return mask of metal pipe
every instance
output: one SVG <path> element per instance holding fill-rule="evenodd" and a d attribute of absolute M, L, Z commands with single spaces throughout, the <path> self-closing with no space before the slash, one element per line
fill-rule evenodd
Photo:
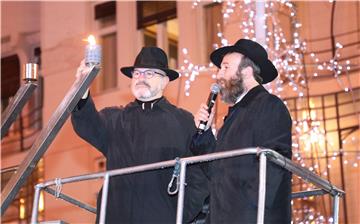
<path fill-rule="evenodd" d="M 195 163 L 212 161 L 212 160 L 228 158 L 244 155 L 265 152 L 268 159 L 276 164 L 297 175 L 317 185 L 328 192 L 333 194 L 338 193 L 342 195 L 344 192 L 320 177 L 304 168 L 298 165 L 276 152 L 272 150 L 266 149 L 248 148 L 240 149 L 222 152 L 208 154 L 199 156 L 187 157 L 181 159 L 181 161 L 185 161 L 187 164 L 191 164 Z M 170 160 L 161 162 L 137 166 L 118 169 L 105 172 L 84 175 L 66 178 L 62 178 L 62 184 L 86 180 L 101 178 L 108 174 L 111 176 L 128 174 L 157 169 L 161 169 L 173 166 L 176 164 L 176 160 Z M 55 181 L 51 180 L 43 183 L 44 187 L 55 185 Z"/>
<path fill-rule="evenodd" d="M 122 175 L 141 172 L 151 170 L 162 169 L 174 166 L 176 162 L 176 160 L 169 160 L 167 161 L 154 163 L 124 168 L 112 170 L 104 172 L 101 172 L 93 174 L 88 174 L 79 176 L 75 176 L 66 178 L 62 178 L 61 181 L 63 184 L 77 182 L 86 180 L 90 180 L 94 179 L 103 178 L 107 175 L 112 176 Z M 55 185 L 55 180 L 51 180 L 43 183 L 44 187 L 47 187 Z"/>
<path fill-rule="evenodd" d="M 266 149 L 263 150 L 269 153 L 267 153 L 267 158 L 271 161 L 285 169 L 293 173 L 307 181 L 312 183 L 318 187 L 328 192 L 332 195 L 334 196 L 338 194 L 342 194 L 341 195 L 345 194 L 345 192 L 339 189 L 327 181 L 328 180 L 323 179 L 317 175 L 293 162 L 287 158 L 272 150 Z"/>
<path fill-rule="evenodd" d="M 183 210 L 184 204 L 185 188 L 186 182 L 185 184 L 186 176 L 186 168 L 187 164 L 185 161 L 181 161 L 180 174 L 180 182 L 178 198 L 177 204 L 177 208 L 176 223 L 178 224 L 182 224 L 183 222 Z"/>
<path fill-rule="evenodd" d="M 108 196 L 109 182 L 110 175 L 108 174 L 106 174 L 104 180 L 104 182 L 102 190 L 102 196 L 100 212 L 100 217 L 99 222 L 100 224 L 104 224 L 106 219 L 106 214 L 107 200 Z"/>
<path fill-rule="evenodd" d="M 260 152 L 258 148 L 245 148 L 243 149 L 239 149 L 214 153 L 197 156 L 189 157 L 182 158 L 181 161 L 186 161 L 188 165 L 189 164 L 197 163 L 202 162 L 208 162 L 214 160 L 222 159 L 240 156 L 242 155 L 255 154 L 259 153 Z"/>
<path fill-rule="evenodd" d="M 50 119 L 47 126 L 42 129 L 24 160 L 20 165 L 18 171 L 13 175 L 5 186 L 1 194 L 1 214 L 3 214 L 17 194 L 20 189 L 36 166 L 38 162 L 44 154 L 69 116 L 89 86 L 92 81 L 96 76 L 100 69 L 100 67 L 93 66 L 88 74 L 84 74 L 81 78 L 74 83 Z"/>
<path fill-rule="evenodd" d="M 36 224 L 38 219 L 38 210 L 40 195 L 41 187 L 37 185 L 35 187 L 35 191 L 33 205 L 31 221 L 32 224 Z"/>
<path fill-rule="evenodd" d="M 323 195 L 328 194 L 328 192 L 322 189 L 313 189 L 315 190 L 304 191 L 296 192 L 292 193 L 291 197 L 293 198 L 291 199 L 299 198 L 303 198 L 313 196 L 319 196 Z"/>
<path fill-rule="evenodd" d="M 60 193 L 58 198 L 59 198 L 72 204 L 79 207 L 84 209 L 92 213 L 96 214 L 96 208 L 91 207 L 91 206 L 81 202 L 65 194 L 61 193 Z M 54 196 L 56 196 L 56 194 L 55 190 L 49 187 L 45 187 L 47 188 L 44 188 L 44 191 Z"/>
<path fill-rule="evenodd" d="M 176 160 L 168 160 L 166 161 L 160 162 L 142 165 L 124 168 L 107 171 L 93 174 L 88 174 L 84 175 L 65 178 L 62 178 L 61 181 L 63 184 L 81 181 L 102 178 L 107 174 L 110 176 L 122 175 L 141 172 L 149 170 L 162 169 L 172 167 L 176 164 Z M 199 156 L 187 157 L 181 159 L 180 161 L 184 161 L 188 164 L 191 164 L 201 162 L 206 162 L 211 161 L 216 159 L 220 159 L 234 157 L 242 155 L 252 154 L 256 154 L 259 150 L 256 148 L 247 148 L 245 149 L 235 150 L 204 155 Z M 54 185 L 55 185 L 55 180 L 51 180 L 43 183 L 44 187 L 48 187 Z"/>
<path fill-rule="evenodd" d="M 266 46 L 266 36 L 267 30 L 268 29 L 264 28 L 265 24 L 265 1 L 256 1 L 255 5 L 256 9 L 255 24 L 255 35 L 257 42 L 264 46 L 265 44 Z"/>
<path fill-rule="evenodd" d="M 340 196 L 339 195 L 335 195 L 333 198 L 333 222 L 334 224 L 338 224 L 339 222 L 339 200 Z"/>
<path fill-rule="evenodd" d="M 20 87 L 15 95 L 11 100 L 6 108 L 2 114 L 1 119 L 1 140 L 6 135 L 11 125 L 16 119 L 19 114 L 26 103 L 30 98 L 37 86 L 37 84 L 32 82 L 27 82 L 29 83 L 26 83 Z"/>
<path fill-rule="evenodd" d="M 266 154 L 263 152 L 261 153 L 260 154 L 259 180 L 258 199 L 258 204 L 257 219 L 257 223 L 264 223 L 265 210 L 265 206 L 266 188 L 266 169 L 267 161 Z"/>
<path fill-rule="evenodd" d="M 8 106 L 2 114 L 1 119 L 1 139 L 4 137 L 11 125 L 15 120 L 18 115 L 34 91 L 37 86 L 38 85 L 33 82 L 37 80 L 38 72 L 38 65 L 33 63 L 27 63 L 24 67 L 23 79 L 25 82 L 25 84 L 21 86 L 14 97 L 10 102 Z"/>

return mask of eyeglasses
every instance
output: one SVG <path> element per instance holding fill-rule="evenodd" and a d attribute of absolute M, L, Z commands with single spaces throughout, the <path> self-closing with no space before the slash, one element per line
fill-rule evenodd
<path fill-rule="evenodd" d="M 139 71 L 140 70 L 136 70 L 132 71 L 132 77 L 137 79 L 138 78 L 139 78 L 141 74 L 143 74 L 145 78 L 150 79 L 154 77 L 155 75 L 156 74 L 161 76 L 164 77 L 165 75 L 155 71 L 151 70 Z"/>

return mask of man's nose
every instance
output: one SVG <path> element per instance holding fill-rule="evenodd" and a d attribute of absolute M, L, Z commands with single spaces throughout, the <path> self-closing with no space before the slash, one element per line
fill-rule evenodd
<path fill-rule="evenodd" d="M 224 73 L 223 72 L 221 69 L 219 69 L 216 75 L 216 79 L 224 78 L 223 77 Z"/>
<path fill-rule="evenodd" d="M 146 77 L 145 73 L 140 73 L 140 76 L 139 74 L 138 80 L 145 80 L 146 79 L 145 75 Z"/>

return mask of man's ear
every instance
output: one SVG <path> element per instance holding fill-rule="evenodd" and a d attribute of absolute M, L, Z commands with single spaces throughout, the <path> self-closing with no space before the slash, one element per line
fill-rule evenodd
<path fill-rule="evenodd" d="M 245 77 L 243 78 L 253 77 L 253 70 L 251 66 L 247 66 L 246 68 L 242 69 L 242 73 Z"/>
<path fill-rule="evenodd" d="M 170 77 L 166 76 L 162 79 L 161 85 L 161 89 L 164 90 L 168 84 L 169 82 L 169 78 Z"/>

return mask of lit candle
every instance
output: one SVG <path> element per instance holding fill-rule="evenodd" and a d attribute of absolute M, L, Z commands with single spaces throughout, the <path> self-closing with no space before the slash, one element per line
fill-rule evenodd
<path fill-rule="evenodd" d="M 97 44 L 96 43 L 95 37 L 92 35 L 90 35 L 87 40 L 88 41 L 88 45 L 86 45 L 85 54 L 85 63 L 87 66 L 98 65 L 101 63 L 101 46 Z"/>

